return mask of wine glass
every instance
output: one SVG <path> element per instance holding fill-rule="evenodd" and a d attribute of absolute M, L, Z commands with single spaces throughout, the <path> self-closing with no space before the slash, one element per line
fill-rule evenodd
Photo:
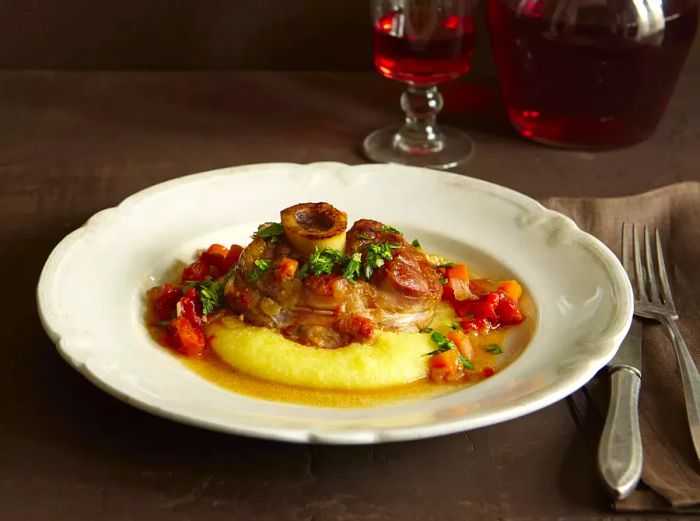
<path fill-rule="evenodd" d="M 376 161 L 449 169 L 468 160 L 473 153 L 474 144 L 466 134 L 453 128 L 436 126 L 436 116 L 443 106 L 443 101 L 437 87 L 438 83 L 454 79 L 470 71 L 474 42 L 474 12 L 478 0 L 371 0 L 375 66 L 383 76 L 407 83 L 407 88 L 401 98 L 401 106 L 405 113 L 405 124 L 399 128 L 384 128 L 371 133 L 364 141 L 364 151 L 369 158 Z"/>

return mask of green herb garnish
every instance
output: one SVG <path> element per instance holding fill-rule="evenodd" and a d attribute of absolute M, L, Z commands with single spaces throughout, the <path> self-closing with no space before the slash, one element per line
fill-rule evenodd
<path fill-rule="evenodd" d="M 384 224 L 381 228 L 381 232 L 384 233 L 393 233 L 399 235 L 403 235 L 403 233 L 397 229 L 391 226 L 385 225 Z"/>
<path fill-rule="evenodd" d="M 276 242 L 277 238 L 284 233 L 284 227 L 279 223 L 270 223 L 262 226 L 252 236 L 253 239 L 259 237 L 268 240 L 273 243 Z"/>
<path fill-rule="evenodd" d="M 433 329 L 429 327 L 426 327 L 422 329 L 421 328 L 420 333 L 430 333 L 434 330 Z"/>
<path fill-rule="evenodd" d="M 259 259 L 254 260 L 255 268 L 248 273 L 248 279 L 252 281 L 259 280 L 262 274 L 270 268 L 270 264 L 269 260 Z"/>
<path fill-rule="evenodd" d="M 206 281 L 199 284 L 197 288 L 202 304 L 202 309 L 203 315 L 206 315 L 221 307 L 223 302 L 223 284 L 219 282 Z"/>
<path fill-rule="evenodd" d="M 354 237 L 361 240 L 371 240 L 371 237 L 368 235 L 364 233 L 356 233 L 355 232 Z"/>
<path fill-rule="evenodd" d="M 391 250 L 400 247 L 401 244 L 385 242 L 381 243 L 371 244 L 366 247 L 362 267 L 362 273 L 365 279 L 370 280 L 374 270 L 383 266 L 386 260 L 392 260 L 393 256 Z"/>
<path fill-rule="evenodd" d="M 202 303 L 202 310 L 204 316 L 223 306 L 223 290 L 225 283 L 219 282 L 214 282 L 211 277 L 207 277 L 204 281 L 189 281 L 183 284 L 183 288 L 186 289 L 194 288 L 197 292 Z M 257 261 L 255 261 L 257 266 Z"/>
<path fill-rule="evenodd" d="M 411 245 L 417 248 L 422 249 L 422 247 L 418 239 L 414 239 L 411 243 Z"/>
<path fill-rule="evenodd" d="M 446 262 L 448 263 L 444 263 L 437 266 L 437 268 L 450 268 L 455 266 L 455 263 L 451 262 Z"/>
<path fill-rule="evenodd" d="M 499 345 L 495 344 L 491 344 L 486 346 L 485 350 L 490 353 L 495 355 L 496 354 L 501 354 L 503 353 L 502 349 Z"/>
<path fill-rule="evenodd" d="M 463 328 L 458 324 L 451 323 L 450 325 L 449 323 L 449 328 L 453 330 L 463 330 Z"/>
<path fill-rule="evenodd" d="M 334 249 L 328 248 L 321 250 L 317 248 L 302 267 L 299 273 L 299 278 L 304 278 L 310 274 L 318 276 L 325 274 L 331 274 L 336 263 L 341 263 L 345 257 L 340 251 Z"/>
<path fill-rule="evenodd" d="M 355 279 L 360 276 L 360 272 L 361 266 L 362 256 L 360 252 L 355 252 L 349 257 L 345 257 L 343 272 L 343 276 L 351 283 L 355 283 Z"/>
<path fill-rule="evenodd" d="M 461 353 L 457 355 L 464 369 L 473 370 L 474 368 L 472 362 L 463 355 Z"/>
<path fill-rule="evenodd" d="M 430 356 L 448 351 L 452 349 L 456 349 L 456 345 L 451 341 L 446 338 L 442 333 L 435 331 L 431 335 L 431 340 L 436 344 L 437 348 L 436 350 L 426 353 L 425 356 Z"/>
<path fill-rule="evenodd" d="M 447 283 L 447 279 L 443 277 L 439 278 L 439 281 L 441 285 L 445 285 Z"/>

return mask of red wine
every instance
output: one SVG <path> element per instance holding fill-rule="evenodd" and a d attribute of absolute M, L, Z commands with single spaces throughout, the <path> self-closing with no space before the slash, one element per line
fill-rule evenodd
<path fill-rule="evenodd" d="M 397 11 L 380 16 L 373 29 L 374 38 L 375 66 L 381 74 L 388 78 L 423 85 L 434 84 L 454 79 L 470 71 L 474 40 L 474 25 L 472 17 L 460 17 L 453 15 L 441 18 L 427 10 L 412 9 L 409 17 Z"/>
<path fill-rule="evenodd" d="M 609 148 L 628 145 L 642 141 L 650 136 L 663 115 L 694 36 L 697 23 L 697 5 L 684 8 L 679 0 L 668 0 L 664 3 L 665 25 L 661 31 L 637 40 L 632 36 L 639 29 L 635 26 L 611 26 L 611 16 L 605 3 L 582 8 L 578 11 L 575 26 L 567 25 L 565 21 L 552 23 L 552 16 L 558 2 L 544 0 L 489 0 L 489 20 L 491 39 L 500 78 L 503 97 L 512 125 L 524 136 L 541 142 L 579 148 Z"/>

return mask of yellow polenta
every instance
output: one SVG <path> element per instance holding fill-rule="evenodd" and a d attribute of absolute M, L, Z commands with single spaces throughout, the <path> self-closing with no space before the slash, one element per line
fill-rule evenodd
<path fill-rule="evenodd" d="M 301 345 L 287 339 L 277 332 L 263 327 L 257 327 L 246 324 L 234 317 L 226 317 L 207 326 L 207 336 L 211 336 L 210 345 L 219 357 L 241 373 L 279 383 L 312 388 L 357 390 L 374 389 L 405 384 L 426 377 L 428 373 L 428 357 L 423 355 L 435 348 L 427 334 L 378 331 L 375 341 L 371 344 L 354 343 L 338 349 L 325 349 Z"/>

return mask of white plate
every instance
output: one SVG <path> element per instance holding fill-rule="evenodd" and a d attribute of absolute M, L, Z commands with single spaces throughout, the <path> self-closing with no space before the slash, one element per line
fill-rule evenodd
<path fill-rule="evenodd" d="M 38 286 L 38 307 L 45 328 L 64 359 L 100 388 L 146 411 L 182 422 L 231 433 L 298 442 L 341 443 L 368 443 L 423 438 L 476 428 L 521 416 L 557 401 L 580 387 L 611 359 L 628 328 L 633 310 L 631 289 L 620 263 L 602 243 L 577 228 L 573 221 L 512 190 L 472 178 L 430 170 L 393 165 L 350 166 L 336 163 L 303 164 L 263 164 L 224 169 L 185 177 L 151 187 L 126 199 L 117 207 L 101 211 L 57 245 L 45 265 Z M 280 209 L 304 201 L 326 201 L 347 212 L 350 222 L 361 217 L 375 218 L 401 228 L 408 238 L 419 237 L 424 247 L 478 265 L 481 271 L 497 277 L 515 276 L 526 287 L 538 311 L 531 342 L 511 366 L 486 381 L 445 396 L 356 409 L 324 408 L 266 401 L 232 393 L 201 378 L 152 341 L 144 326 L 144 290 L 160 282 L 175 260 L 190 261 L 195 249 L 214 242 L 246 244 L 257 223 L 277 219 Z"/>

